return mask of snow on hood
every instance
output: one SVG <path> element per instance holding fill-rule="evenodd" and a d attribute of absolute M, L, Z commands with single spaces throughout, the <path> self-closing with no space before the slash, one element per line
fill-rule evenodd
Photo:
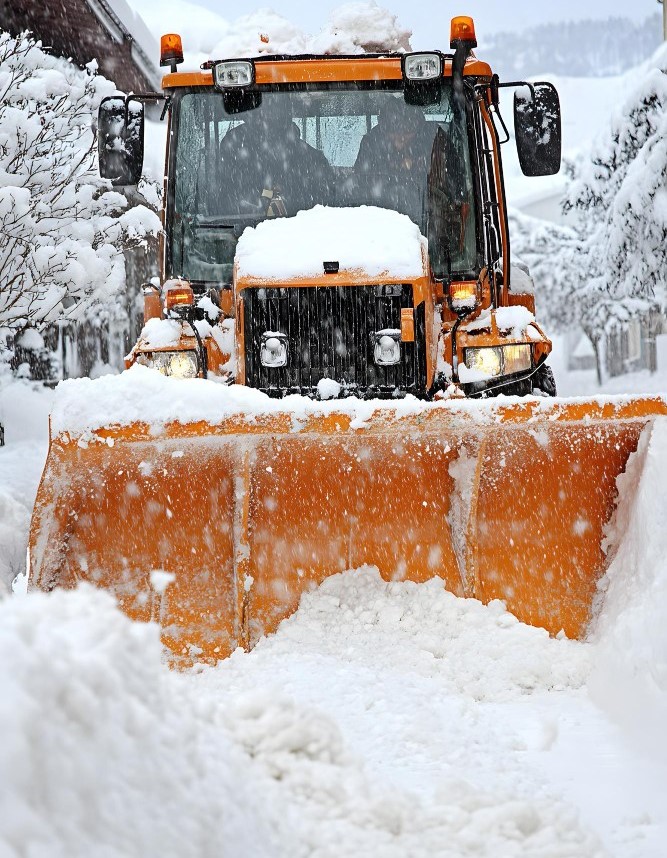
<path fill-rule="evenodd" d="M 338 261 L 341 270 L 363 272 L 369 277 L 386 277 L 398 280 L 414 279 L 424 275 L 427 244 L 418 227 L 405 215 L 390 210 L 372 206 L 337 208 L 318 205 L 309 210 L 299 212 L 293 217 L 267 220 L 245 230 L 238 243 L 236 253 L 237 276 L 276 281 L 323 276 L 323 261 Z"/>
<path fill-rule="evenodd" d="M 142 330 L 139 340 L 142 347 L 148 349 L 158 349 L 178 346 L 180 342 L 182 329 L 181 321 L 170 319 L 152 318 L 147 321 Z"/>

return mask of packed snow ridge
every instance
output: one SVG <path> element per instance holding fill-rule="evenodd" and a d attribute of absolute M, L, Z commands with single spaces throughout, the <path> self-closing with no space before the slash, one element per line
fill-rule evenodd
<path fill-rule="evenodd" d="M 88 436 L 97 429 L 146 423 L 158 431 L 167 424 L 186 424 L 190 422 L 207 422 L 213 427 L 231 419 L 238 420 L 240 416 L 250 424 L 264 418 L 283 414 L 288 420 L 292 431 L 298 431 L 312 418 L 335 414 L 349 417 L 351 430 L 365 428 L 373 418 L 379 418 L 387 429 L 390 422 L 417 416 L 446 417 L 469 424 L 487 425 L 503 420 L 503 408 L 510 404 L 524 410 L 531 408 L 533 420 L 553 420 L 578 399 L 498 397 L 492 401 L 455 398 L 434 402 L 426 402 L 409 395 L 400 400 L 363 400 L 353 397 L 320 401 L 296 394 L 275 400 L 260 391 L 241 385 L 225 386 L 213 380 L 172 378 L 164 376 L 150 368 L 135 364 L 127 371 L 94 379 L 72 379 L 61 382 L 55 392 L 51 421 L 52 438 L 67 433 L 74 437 Z M 633 400 L 631 395 L 589 397 L 581 400 L 601 407 L 610 404 L 618 408 Z M 656 396 L 656 402 L 665 401 Z"/>

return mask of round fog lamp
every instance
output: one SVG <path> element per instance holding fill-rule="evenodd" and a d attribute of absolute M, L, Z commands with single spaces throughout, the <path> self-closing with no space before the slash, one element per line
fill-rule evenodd
<path fill-rule="evenodd" d="M 288 356 L 287 337 L 284 335 L 279 335 L 268 333 L 263 334 L 260 356 L 261 364 L 266 367 L 273 368 L 281 367 L 286 365 Z"/>
<path fill-rule="evenodd" d="M 398 364 L 401 356 L 400 347 L 400 343 L 397 338 L 388 334 L 381 334 L 377 336 L 374 351 L 374 357 L 375 363 L 381 366 L 388 366 Z"/>

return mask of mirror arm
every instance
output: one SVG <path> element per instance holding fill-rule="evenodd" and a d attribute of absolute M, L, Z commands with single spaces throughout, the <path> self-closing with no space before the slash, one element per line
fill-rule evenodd
<path fill-rule="evenodd" d="M 131 93 L 125 97 L 127 99 L 133 99 L 142 102 L 148 102 L 164 100 L 168 100 L 170 98 L 163 93 L 153 92 L 147 92 L 143 93 Z"/>
<path fill-rule="evenodd" d="M 534 100 L 535 96 L 535 91 L 534 84 L 526 81 L 513 81 L 509 82 L 498 82 L 498 88 L 509 88 L 528 87 L 531 92 L 531 96 Z"/>
<path fill-rule="evenodd" d="M 494 74 L 491 85 L 484 83 L 475 85 L 474 89 L 477 95 L 483 99 L 492 118 L 495 126 L 495 117 L 497 117 L 502 127 L 505 136 L 502 140 L 498 134 L 498 144 L 502 145 L 508 142 L 511 136 L 507 126 L 500 111 L 499 104 L 497 97 L 497 90 L 503 86 L 508 86 L 511 84 L 500 84 L 497 75 Z M 488 95 L 490 87 L 492 92 L 492 96 L 490 99 Z"/>

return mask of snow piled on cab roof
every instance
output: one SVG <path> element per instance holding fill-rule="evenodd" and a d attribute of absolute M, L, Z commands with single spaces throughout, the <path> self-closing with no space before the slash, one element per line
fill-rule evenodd
<path fill-rule="evenodd" d="M 229 19 L 199 5 L 185 0 L 165 0 L 159 4 L 152 0 L 130 0 L 130 4 L 138 11 L 153 33 L 177 32 L 182 36 L 185 56 L 184 65 L 178 70 L 198 70 L 203 61 L 274 54 L 358 54 L 366 52 L 384 52 L 409 51 L 411 32 L 400 24 L 397 16 L 373 0 L 363 0 L 340 5 L 331 11 L 326 22 L 319 32 L 312 34 L 270 8 L 254 10 L 232 19 L 235 9 L 228 5 Z"/>
<path fill-rule="evenodd" d="M 324 273 L 323 262 L 338 261 L 341 270 L 364 272 L 368 277 L 385 277 L 397 280 L 413 279 L 424 275 L 426 242 L 419 229 L 407 216 L 394 211 L 373 206 L 343 208 L 319 206 L 297 213 L 294 217 L 266 220 L 244 231 L 238 243 L 236 253 L 237 273 L 239 277 L 275 281 L 297 278 L 319 277 Z"/>

